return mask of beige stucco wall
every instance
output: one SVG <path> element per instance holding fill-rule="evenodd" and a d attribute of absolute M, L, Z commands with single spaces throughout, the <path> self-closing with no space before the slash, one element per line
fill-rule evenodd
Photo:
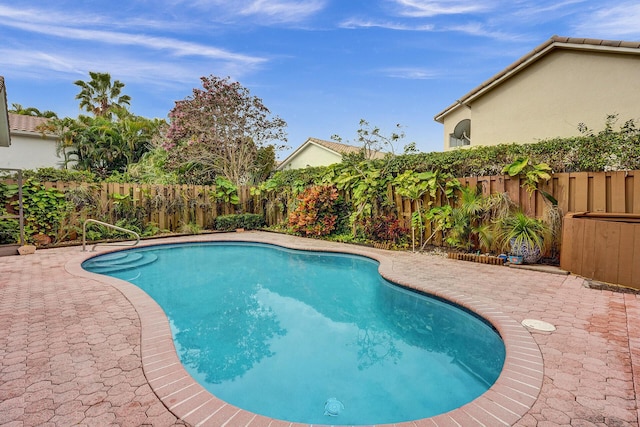
<path fill-rule="evenodd" d="M 342 157 L 314 144 L 309 144 L 303 148 L 280 169 L 284 170 L 289 169 L 299 169 L 308 167 L 323 166 L 327 166 L 332 164 L 342 162 Z"/>
<path fill-rule="evenodd" d="M 445 118 L 445 148 L 449 148 L 449 135 L 457 123 L 463 118 L 471 118 L 472 146 L 515 142 L 528 143 L 555 137 L 566 137 L 579 135 L 578 124 L 583 123 L 597 131 L 603 128 L 607 114 L 619 114 L 619 125 L 630 119 L 640 119 L 640 102 L 637 97 L 640 92 L 640 56 L 582 51 L 555 50 L 496 87 L 470 103 L 470 110 L 464 107 L 457 109 Z"/>
<path fill-rule="evenodd" d="M 0 147 L 0 168 L 25 169 L 34 169 L 44 167 L 49 167 L 60 168 L 63 159 L 56 156 L 56 143 L 54 139 L 48 138 L 42 138 L 42 135 L 27 136 L 23 134 L 16 134 L 11 132 L 11 145 L 8 147 Z"/>

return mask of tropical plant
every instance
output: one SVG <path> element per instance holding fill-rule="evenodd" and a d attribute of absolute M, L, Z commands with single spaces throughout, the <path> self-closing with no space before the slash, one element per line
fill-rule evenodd
<path fill-rule="evenodd" d="M 459 187 L 459 181 L 453 180 L 449 177 L 439 172 L 433 172 L 429 171 L 420 173 L 416 173 L 410 169 L 395 177 L 392 184 L 397 194 L 410 200 L 413 205 L 413 210 L 411 222 L 413 228 L 418 228 L 421 248 L 424 248 L 425 243 L 423 242 L 425 226 L 425 221 L 430 219 L 425 218 L 426 213 L 423 204 L 424 195 L 429 194 L 429 199 L 427 203 L 428 208 L 434 205 L 439 191 L 448 200 L 453 196 L 455 188 Z"/>
<path fill-rule="evenodd" d="M 49 132 L 58 136 L 58 154 L 64 154 L 66 166 L 72 165 L 75 169 L 90 171 L 104 178 L 114 171 L 125 172 L 128 165 L 138 162 L 151 146 L 154 138 L 164 121 L 156 119 L 151 120 L 120 110 L 116 121 L 102 116 L 97 117 L 79 116 L 77 120 L 67 118 L 61 119 L 53 119 L 41 126 L 40 131 Z"/>
<path fill-rule="evenodd" d="M 421 245 L 424 233 L 423 212 L 422 200 L 424 195 L 428 193 L 430 197 L 430 204 L 432 199 L 436 197 L 437 185 L 437 175 L 432 172 L 415 173 L 411 170 L 408 170 L 398 176 L 391 182 L 397 194 L 410 200 L 413 205 L 412 228 L 418 228 L 420 236 L 420 243 Z"/>
<path fill-rule="evenodd" d="M 52 188 L 48 189 L 41 183 L 32 179 L 28 179 L 23 182 L 22 191 L 23 207 L 25 226 L 25 233 L 28 238 L 39 233 L 52 239 L 56 238 L 63 217 L 68 207 L 66 202 L 64 193 Z M 13 200 L 9 203 L 16 209 L 19 202 L 15 197 L 19 190 L 17 184 L 9 184 L 5 186 L 4 194 L 7 200 Z"/>
<path fill-rule="evenodd" d="M 407 228 L 403 226 L 395 214 L 388 214 L 369 218 L 365 218 L 359 226 L 365 235 L 365 239 L 380 242 L 390 242 L 396 244 L 401 244 L 408 234 Z"/>
<path fill-rule="evenodd" d="M 76 99 L 80 100 L 80 108 L 92 114 L 97 117 L 106 117 L 110 120 L 115 109 L 124 109 L 126 104 L 130 106 L 131 96 L 121 94 L 125 84 L 117 80 L 111 81 L 111 75 L 107 73 L 89 71 L 89 75 L 91 79 L 88 81 L 78 80 L 73 83 L 81 88 L 80 92 L 76 95 Z"/>
<path fill-rule="evenodd" d="M 333 180 L 338 189 L 349 191 L 351 195 L 351 202 L 354 208 L 350 216 L 350 221 L 352 225 L 352 233 L 355 237 L 357 233 L 357 223 L 365 218 L 370 217 L 374 214 L 374 207 L 381 205 L 385 205 L 389 203 L 387 191 L 387 185 L 390 180 L 390 176 L 370 162 L 364 161 L 357 164 L 342 164 L 339 175 Z"/>
<path fill-rule="evenodd" d="M 215 190 L 211 193 L 216 200 L 226 203 L 230 203 L 236 205 L 239 203 L 239 198 L 237 188 L 237 186 L 230 181 L 222 177 L 218 177 L 215 182 L 216 186 Z"/>
<path fill-rule="evenodd" d="M 451 214 L 452 225 L 448 233 L 446 240 L 448 244 L 467 250 L 480 250 L 489 251 L 493 245 L 493 236 L 491 224 L 484 221 L 486 210 L 486 202 L 482 195 L 477 188 L 466 187 L 462 187 L 460 191 L 459 206 L 452 209 Z"/>
<path fill-rule="evenodd" d="M 338 217 L 336 213 L 336 208 L 335 204 L 338 198 L 338 192 L 336 188 L 332 186 L 314 186 L 307 189 L 298 196 L 298 204 L 294 212 L 289 215 L 289 225 L 293 232 L 309 236 L 324 236 L 330 234 L 335 228 Z"/>
<path fill-rule="evenodd" d="M 0 244 L 13 244 L 19 242 L 19 222 L 14 219 L 0 219 Z M 4 215 L 1 209 L 0 211 L 0 216 Z"/>
<path fill-rule="evenodd" d="M 29 107 L 25 108 L 20 104 L 12 103 L 12 108 L 8 110 L 9 113 L 39 117 L 50 118 L 57 118 L 57 114 L 50 110 L 46 110 L 42 112 L 38 109 L 34 107 Z"/>
<path fill-rule="evenodd" d="M 191 234 L 195 235 L 201 233 L 202 229 L 198 224 L 192 221 L 190 222 L 184 223 L 181 228 L 181 232 L 185 234 Z"/>
<path fill-rule="evenodd" d="M 548 226 L 542 221 L 528 216 L 521 211 L 514 212 L 514 214 L 501 219 L 498 223 L 498 232 L 497 237 L 500 247 L 504 250 L 509 250 L 512 254 L 526 256 L 531 255 L 531 258 L 525 258 L 525 262 L 529 263 L 536 262 L 545 251 L 547 246 L 546 244 L 550 231 Z"/>
<path fill-rule="evenodd" d="M 525 157 L 519 157 L 510 164 L 506 165 L 502 170 L 502 173 L 505 173 L 512 177 L 517 176 L 522 176 L 523 180 L 522 187 L 525 188 L 530 196 L 537 188 L 540 181 L 548 181 L 551 177 L 550 173 L 551 169 L 547 163 L 532 164 L 529 158 Z"/>
<path fill-rule="evenodd" d="M 164 148 L 170 151 L 174 169 L 187 167 L 197 176 L 202 174 L 209 182 L 216 176 L 224 177 L 236 185 L 245 184 L 255 176 L 264 172 L 265 159 L 259 159 L 259 149 L 269 146 L 278 141 L 286 141 L 286 122 L 277 116 L 272 117 L 270 111 L 259 98 L 250 95 L 249 90 L 236 82 L 213 76 L 201 78 L 203 89 L 195 88 L 191 97 L 176 102 L 175 107 L 169 112 L 170 124 Z M 273 146 L 277 150 L 281 146 Z"/>

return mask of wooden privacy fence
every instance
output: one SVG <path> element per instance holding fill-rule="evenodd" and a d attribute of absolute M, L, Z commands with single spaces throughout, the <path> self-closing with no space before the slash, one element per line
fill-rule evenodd
<path fill-rule="evenodd" d="M 173 231 L 179 231 L 184 224 L 194 223 L 203 228 L 210 228 L 218 215 L 236 213 L 236 208 L 233 204 L 216 201 L 214 196 L 215 186 L 185 185 L 156 185 L 112 183 L 98 183 L 48 182 L 44 184 L 46 188 L 54 188 L 62 192 L 81 187 L 90 188 L 94 198 L 97 202 L 97 211 L 109 215 L 110 222 L 116 222 L 114 207 L 118 204 L 126 205 L 144 212 L 146 216 L 146 223 L 154 223 L 161 229 Z M 246 205 L 246 200 L 240 207 Z"/>
<path fill-rule="evenodd" d="M 640 290 L 640 215 L 636 214 L 586 213 L 573 213 L 566 216 L 564 220 L 563 235 L 563 250 L 561 256 L 561 268 L 589 279 L 611 283 L 619 284 Z"/>
<path fill-rule="evenodd" d="M 579 211 L 622 213 L 640 213 L 640 171 L 616 171 L 614 172 L 593 172 L 563 173 L 553 174 L 550 180 L 539 185 L 540 189 L 549 193 L 555 197 L 561 210 L 565 213 Z M 461 184 L 471 186 L 476 185 L 480 186 L 484 195 L 502 192 L 507 192 L 513 201 L 520 206 L 528 215 L 542 216 L 545 204 L 543 196 L 537 191 L 532 198 L 521 186 L 522 179 L 502 176 L 497 176 L 466 178 L 460 178 Z"/>
<path fill-rule="evenodd" d="M 579 211 L 618 213 L 631 213 L 640 214 L 640 171 L 594 172 L 564 173 L 553 174 L 549 181 L 540 183 L 539 188 L 553 196 L 558 202 L 558 206 L 563 214 Z M 531 195 L 522 187 L 523 179 L 506 175 L 458 178 L 463 186 L 476 187 L 486 196 L 497 193 L 508 193 L 511 200 L 523 210 L 527 215 L 534 216 L 539 218 L 543 216 L 545 207 L 548 203 L 540 192 L 535 192 Z M 410 220 L 414 207 L 408 200 L 404 200 L 390 189 L 399 218 L 404 220 L 405 225 L 410 224 Z M 431 200 L 436 207 L 440 204 L 442 197 L 438 195 L 434 201 L 426 194 L 423 198 L 423 205 L 427 206 Z M 432 232 L 427 227 L 426 234 Z"/>
<path fill-rule="evenodd" d="M 214 195 L 215 186 L 186 185 L 161 185 L 102 183 L 97 184 L 58 182 L 44 183 L 47 188 L 55 188 L 64 192 L 71 188 L 91 186 L 103 212 L 112 212 L 115 203 L 131 203 L 137 207 L 144 207 L 148 217 L 146 221 L 155 223 L 159 228 L 177 231 L 183 224 L 194 223 L 203 228 L 210 228 L 218 215 L 240 212 L 262 214 L 268 226 L 286 222 L 288 209 L 293 204 L 291 199 L 277 199 L 277 195 L 250 196 L 250 187 L 239 187 L 238 192 L 240 202 L 237 206 L 217 200 Z M 540 188 L 557 198 L 562 213 L 581 211 L 640 214 L 640 171 L 623 171 L 619 172 L 587 172 L 554 174 L 548 182 L 540 184 Z M 522 181 L 519 177 L 491 176 L 458 178 L 463 185 L 478 187 L 484 195 L 504 192 L 529 215 L 542 217 L 546 203 L 539 191 L 530 196 L 521 186 Z M 414 206 L 410 201 L 402 198 L 389 185 L 388 192 L 399 218 L 409 225 Z M 433 206 L 439 205 L 443 199 L 440 195 L 433 201 Z M 429 195 L 423 197 L 423 205 L 428 207 Z M 427 227 L 426 234 L 432 231 Z"/>

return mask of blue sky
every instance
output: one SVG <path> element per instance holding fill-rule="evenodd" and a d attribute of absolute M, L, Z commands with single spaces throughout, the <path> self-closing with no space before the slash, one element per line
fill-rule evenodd
<path fill-rule="evenodd" d="M 13 103 L 57 112 L 60 117 L 79 115 L 76 80 L 88 80 L 88 71 L 106 72 L 126 84 L 124 92 L 132 97 L 131 111 L 141 116 L 166 118 L 175 101 L 189 96 L 194 87 L 200 87 L 200 75 L 228 76 L 244 85 L 273 112 L 288 123 L 288 144 L 293 150 L 309 137 L 328 139 L 336 133 L 347 143 L 354 142 L 360 119 L 365 119 L 389 135 L 399 123 L 407 136 L 396 147 L 401 151 L 404 145 L 414 141 L 420 151 L 443 151 L 443 127 L 432 118 L 454 101 L 555 34 L 563 36 L 640 41 L 640 2 L 634 1 L 570 0 L 215 0 L 137 0 L 120 1 L 34 0 L 27 2 L 0 0 L 0 75 L 5 76 L 9 106 Z M 292 150 L 279 153 L 280 160 Z"/>

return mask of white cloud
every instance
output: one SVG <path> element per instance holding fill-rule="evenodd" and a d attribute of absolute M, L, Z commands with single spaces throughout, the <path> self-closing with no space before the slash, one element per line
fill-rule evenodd
<path fill-rule="evenodd" d="M 414 25 L 402 23 L 386 21 L 364 20 L 353 18 L 344 21 L 338 25 L 342 28 L 348 29 L 369 28 L 379 28 L 392 30 L 409 31 L 431 31 L 435 28 L 432 24 L 418 25 Z"/>
<path fill-rule="evenodd" d="M 636 40 L 640 39 L 640 3 L 633 1 L 618 4 L 614 6 L 607 6 L 585 14 L 585 19 L 574 26 L 575 37 L 598 37 L 608 39 L 632 38 Z"/>
<path fill-rule="evenodd" d="M 325 6 L 326 0 L 308 0 L 304 1 L 288 0 L 252 0 L 238 11 L 240 14 L 245 15 L 263 16 L 272 22 L 298 22 L 306 19 L 322 10 Z"/>
<path fill-rule="evenodd" d="M 499 40 L 512 40 L 517 39 L 520 37 L 504 31 L 494 30 L 482 23 L 476 22 L 470 22 L 463 24 L 453 25 L 443 28 L 442 31 L 453 31 L 475 36 L 489 38 Z"/>
<path fill-rule="evenodd" d="M 146 60 L 134 57 L 130 54 L 106 55 L 98 53 L 79 56 L 74 52 L 60 52 L 52 53 L 35 50 L 27 50 L 0 48 L 0 69 L 5 69 L 4 74 L 9 77 L 48 80 L 65 80 L 70 81 L 80 78 L 85 78 L 88 70 L 107 71 L 118 79 L 129 83 L 138 82 L 160 86 L 171 86 L 178 87 L 184 84 L 198 84 L 200 76 L 210 74 L 210 64 L 200 64 L 190 62 L 152 59 Z M 232 75 L 236 78 L 247 70 L 235 64 L 230 64 L 217 64 L 216 69 L 223 75 Z"/>
<path fill-rule="evenodd" d="M 492 9 L 495 2 L 491 2 L 480 0 L 392 0 L 400 9 L 400 14 L 404 16 L 413 17 L 431 17 L 441 15 L 462 14 L 482 12 Z"/>
<path fill-rule="evenodd" d="M 389 77 L 396 78 L 416 80 L 424 80 L 438 78 L 441 74 L 429 69 L 406 67 L 399 67 L 395 68 L 388 68 L 381 71 Z"/>
<path fill-rule="evenodd" d="M 4 25 L 20 29 L 25 31 L 74 40 L 89 41 L 115 45 L 125 45 L 157 50 L 164 50 L 177 57 L 190 56 L 197 56 L 220 60 L 238 62 L 248 65 L 255 65 L 266 61 L 266 59 L 232 52 L 211 46 L 190 42 L 185 42 L 177 39 L 109 31 L 84 29 L 50 25 L 40 25 L 23 22 L 12 21 L 3 23 Z"/>
<path fill-rule="evenodd" d="M 325 8 L 328 0 L 207 0 L 164 0 L 166 7 L 172 9 L 177 7 L 184 8 L 194 8 L 200 11 L 203 18 L 207 18 L 210 13 L 213 21 L 229 23 L 246 22 L 249 17 L 254 24 L 264 25 L 286 23 L 299 23 L 320 12 Z"/>

